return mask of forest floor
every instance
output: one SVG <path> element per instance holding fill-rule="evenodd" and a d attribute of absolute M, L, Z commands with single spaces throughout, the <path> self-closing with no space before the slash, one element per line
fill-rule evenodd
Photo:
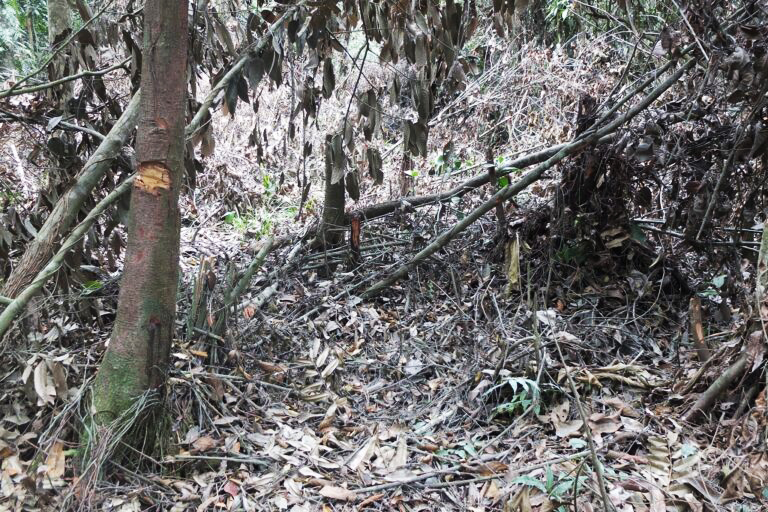
<path fill-rule="evenodd" d="M 451 204 L 400 212 L 364 225 L 362 262 L 350 267 L 346 252 L 312 253 L 299 241 L 317 210 L 306 206 L 306 225 L 294 220 L 298 192 L 290 186 L 292 175 L 249 172 L 249 154 L 239 152 L 253 118 L 220 119 L 224 135 L 201 176 L 195 200 L 184 198 L 185 212 L 198 220 L 182 229 L 182 262 L 185 287 L 179 305 L 179 326 L 186 325 L 195 284 L 205 280 L 211 291 L 203 316 L 215 314 L 216 295 L 226 288 L 230 264 L 242 270 L 257 251 L 265 232 L 281 234 L 283 243 L 270 254 L 219 340 L 201 331 L 183 333 L 173 348 L 162 453 L 153 457 L 136 452 L 130 463 L 105 461 L 101 474 L 90 469 L 76 473 L 78 419 L 87 405 L 86 388 L 98 366 L 113 318 L 119 272 L 109 276 L 98 290 L 81 292 L 81 300 L 98 311 L 91 324 L 79 322 L 73 309 L 43 317 L 44 329 L 31 335 L 35 348 L 23 354 L 24 364 L 4 355 L 0 399 L 1 510 L 74 508 L 108 510 L 271 510 L 308 511 L 367 510 L 577 511 L 603 510 L 601 492 L 619 511 L 710 510 L 764 510 L 768 462 L 760 445 L 765 423 L 765 395 L 728 396 L 704 417 L 687 417 L 694 400 L 729 366 L 731 350 L 740 345 L 745 318 L 705 299 L 705 323 L 714 354 L 707 364 L 700 363 L 689 339 L 689 298 L 667 266 L 645 258 L 654 241 L 624 241 L 577 264 L 562 254 L 558 220 L 552 217 L 558 179 L 570 164 L 526 192 L 505 210 L 505 228 L 490 214 L 398 284 L 370 301 L 357 296 L 366 286 L 399 267 L 429 241 L 490 194 L 490 188 Z M 551 74 L 539 73 L 543 91 L 532 104 L 516 95 L 506 123 L 522 131 L 498 149 L 517 153 L 566 139 L 581 92 L 607 84 L 587 85 L 599 48 L 591 48 L 582 67 L 550 64 Z M 435 126 L 430 143 L 439 149 L 449 142 L 469 155 L 463 161 L 482 162 L 485 141 L 471 138 L 498 123 L 484 118 L 485 125 Z M 467 178 L 464 171 L 417 183 L 419 193 L 446 188 Z M 704 276 L 702 261 L 680 258 L 675 273 Z M 547 87 L 570 90 L 569 104 L 548 104 Z M 362 205 L 380 201 L 388 191 L 364 187 Z M 35 304 L 39 311 L 60 303 L 64 297 L 52 294 Z M 529 72 L 553 57 L 543 54 L 530 56 Z M 203 260 L 211 261 L 212 274 L 199 272 Z M 595 458 L 602 464 L 602 478 L 597 478 Z M 742 388 L 759 390 L 759 383 L 747 382 Z M 286 168 L 300 166 L 287 156 Z"/>

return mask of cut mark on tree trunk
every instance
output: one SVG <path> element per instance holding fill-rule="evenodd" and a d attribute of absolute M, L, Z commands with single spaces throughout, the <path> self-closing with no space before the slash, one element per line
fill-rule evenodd
<path fill-rule="evenodd" d="M 135 187 L 155 195 L 157 195 L 163 190 L 168 190 L 171 184 L 170 175 L 170 171 L 167 166 L 160 162 L 147 162 L 140 164 L 138 174 L 135 183 Z"/>

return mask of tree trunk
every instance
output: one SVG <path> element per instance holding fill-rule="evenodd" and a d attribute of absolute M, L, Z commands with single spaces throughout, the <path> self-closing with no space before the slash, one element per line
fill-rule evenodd
<path fill-rule="evenodd" d="M 322 219 L 317 241 L 321 247 L 325 247 L 337 245 L 343 240 L 343 231 L 345 224 L 345 195 L 344 178 L 338 179 L 334 184 L 333 180 L 335 155 L 330 135 L 326 139 L 325 168 L 325 188 L 324 205 Z"/>
<path fill-rule="evenodd" d="M 400 197 L 403 198 L 410 195 L 412 192 L 413 186 L 412 165 L 412 161 L 408 147 L 404 136 L 403 151 L 400 176 Z M 403 130 L 407 130 L 406 126 Z"/>
<path fill-rule="evenodd" d="M 13 298 L 31 283 L 33 279 L 54 254 L 61 240 L 75 220 L 80 209 L 95 187 L 102 178 L 134 130 L 139 111 L 140 92 L 134 96 L 123 114 L 93 154 L 77 177 L 75 183 L 59 200 L 34 239 L 29 245 L 3 287 L 0 295 Z"/>
<path fill-rule="evenodd" d="M 145 3 L 141 114 L 137 138 L 138 174 L 133 187 L 128 225 L 128 244 L 116 318 L 111 340 L 94 383 L 94 416 L 98 423 L 120 417 L 145 390 L 158 388 L 164 384 L 174 330 L 175 306 L 178 283 L 180 222 L 178 199 L 183 170 L 186 93 L 188 2 L 180 0 L 156 0 Z"/>
<path fill-rule="evenodd" d="M 48 44 L 53 51 L 70 35 L 72 28 L 70 10 L 67 0 L 48 0 Z M 48 67 L 48 76 L 50 82 L 74 73 L 73 64 L 70 48 L 66 48 L 56 54 Z M 48 90 L 51 97 L 62 112 L 66 110 L 67 102 L 72 98 L 73 88 L 73 82 L 66 82 Z"/>

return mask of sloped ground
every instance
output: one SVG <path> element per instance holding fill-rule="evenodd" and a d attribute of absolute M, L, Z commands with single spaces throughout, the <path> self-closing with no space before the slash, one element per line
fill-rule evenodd
<path fill-rule="evenodd" d="M 201 259 L 213 258 L 212 290 L 225 287 L 228 264 L 247 265 L 265 231 L 292 235 L 291 241 L 272 253 L 231 321 L 224 341 L 185 332 L 174 348 L 167 403 L 170 421 L 162 435 L 170 438 L 161 455 L 150 457 L 137 453 L 121 463 L 105 462 L 106 480 L 78 480 L 76 436 L 86 403 L 81 392 L 95 373 L 114 311 L 115 280 L 81 299 L 98 311 L 93 326 L 75 322 L 77 311 L 59 311 L 60 297 L 45 298 L 37 307 L 51 310 L 32 350 L 3 361 L 0 436 L 2 507 L 12 510 L 36 509 L 177 510 L 602 510 L 592 451 L 604 466 L 605 490 L 617 511 L 761 510 L 766 471 L 760 446 L 764 425 L 764 394 L 736 421 L 723 420 L 742 407 L 741 396 L 727 397 L 706 419 L 682 420 L 694 399 L 729 365 L 745 321 L 737 315 L 717 318 L 710 303 L 709 336 L 719 346 L 709 364 L 699 364 L 687 338 L 688 298 L 666 264 L 656 268 L 637 239 L 594 251 L 579 262 L 564 253 L 562 223 L 549 213 L 555 200 L 554 175 L 508 207 L 506 235 L 498 238 L 496 221 L 490 215 L 380 298 L 364 302 L 356 295 L 367 285 L 402 264 L 428 240 L 472 209 L 486 190 L 445 206 L 394 215 L 364 226 L 362 265 L 347 267 L 344 254 L 311 254 L 294 248 L 303 226 L 293 222 L 298 192 L 280 190 L 278 172 L 252 173 L 250 155 L 236 156 L 253 119 L 244 115 L 219 128 L 223 134 L 200 179 L 199 201 L 186 212 L 201 222 L 183 228 L 182 266 L 187 286 L 179 307 L 183 323 Z M 487 98 L 513 102 L 504 123 L 519 138 L 499 143 L 499 154 L 568 139 L 580 93 L 606 89 L 606 84 L 585 81 L 595 53 L 584 52 L 582 64 L 556 56 L 547 69 L 548 55 L 531 53 L 530 61 L 482 88 Z M 494 101 L 487 100 L 474 110 L 459 102 L 445 113 L 471 111 L 465 123 L 437 124 L 431 136 L 436 152 L 450 140 L 463 153 L 460 172 L 417 182 L 419 193 L 450 186 L 483 159 L 484 133 L 500 122 L 478 114 Z M 388 194 L 380 188 L 368 187 L 361 204 L 373 204 Z M 278 286 L 263 308 L 248 307 L 272 283 Z M 688 276 L 700 271 L 699 262 L 680 260 L 676 271 Z M 286 182 L 290 184 L 300 161 L 285 154 Z M 507 253 L 518 243 L 520 271 L 509 270 Z M 516 76 L 524 95 L 506 95 Z M 253 204 L 226 216 L 248 196 Z M 432 161 L 418 163 L 423 178 Z M 216 293 L 205 308 L 216 313 Z"/>
<path fill-rule="evenodd" d="M 361 510 L 575 510 L 602 509 L 583 422 L 589 426 L 597 455 L 604 465 L 607 491 L 617 510 L 761 510 L 763 465 L 759 442 L 764 419 L 761 407 L 736 422 L 717 421 L 739 403 L 725 404 L 700 426 L 680 420 L 695 395 L 721 371 L 718 357 L 691 390 L 698 365 L 689 344 L 678 341 L 685 308 L 653 282 L 644 287 L 637 275 L 616 276 L 601 289 L 570 291 L 553 282 L 554 300 L 544 301 L 546 282 L 526 279 L 539 266 L 548 267 L 547 253 L 533 242 L 521 253 L 522 290 L 508 292 L 501 262 L 491 260 L 494 223 L 488 218 L 463 240 L 379 300 L 363 301 L 345 291 L 372 273 L 396 264 L 412 246 L 403 244 L 395 257 L 387 248 L 375 249 L 358 272 L 337 272 L 333 280 L 320 279 L 305 255 L 296 268 L 279 275 L 279 290 L 262 315 L 239 319 L 230 334 L 235 341 L 222 365 L 208 366 L 217 343 L 180 342 L 174 349 L 169 395 L 171 441 L 162 457 L 131 456 L 137 467 L 105 466 L 113 478 L 75 495 L 87 507 L 117 510 Z M 21 372 L 4 375 L 4 403 L 15 407 L 4 419 L 3 485 L 8 509 L 30 505 L 55 507 L 73 481 L 71 426 L 38 436 L 51 422 L 51 413 L 78 415 L 58 405 L 75 397 L 59 379 L 63 369 L 69 383 L 83 383 L 94 374 L 100 344 L 88 344 L 78 350 L 50 347 L 27 360 L 27 386 Z M 407 241 L 410 232 L 393 223 L 371 227 L 370 245 L 383 244 L 376 231 Z M 29 457 L 38 442 L 52 442 L 44 464 L 28 477 Z M 265 265 L 265 272 L 279 269 L 291 247 L 285 247 Z M 720 334 L 722 355 L 733 345 L 727 332 Z M 307 319 L 301 315 L 320 306 L 320 311 Z M 512 224 L 526 213 L 509 216 Z"/>

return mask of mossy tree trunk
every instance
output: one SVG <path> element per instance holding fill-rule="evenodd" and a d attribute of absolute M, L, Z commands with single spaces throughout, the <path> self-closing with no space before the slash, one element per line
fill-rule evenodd
<path fill-rule="evenodd" d="M 185 107 L 186 102 L 188 2 L 180 0 L 155 0 L 145 3 L 141 109 L 137 137 L 138 174 L 133 186 L 128 224 L 128 241 L 116 319 L 109 345 L 95 381 L 93 393 L 94 414 L 97 422 L 109 421 L 124 413 L 143 392 L 164 385 L 174 330 L 175 307 L 179 269 L 178 264 L 180 225 L 178 199 L 183 168 Z"/>

